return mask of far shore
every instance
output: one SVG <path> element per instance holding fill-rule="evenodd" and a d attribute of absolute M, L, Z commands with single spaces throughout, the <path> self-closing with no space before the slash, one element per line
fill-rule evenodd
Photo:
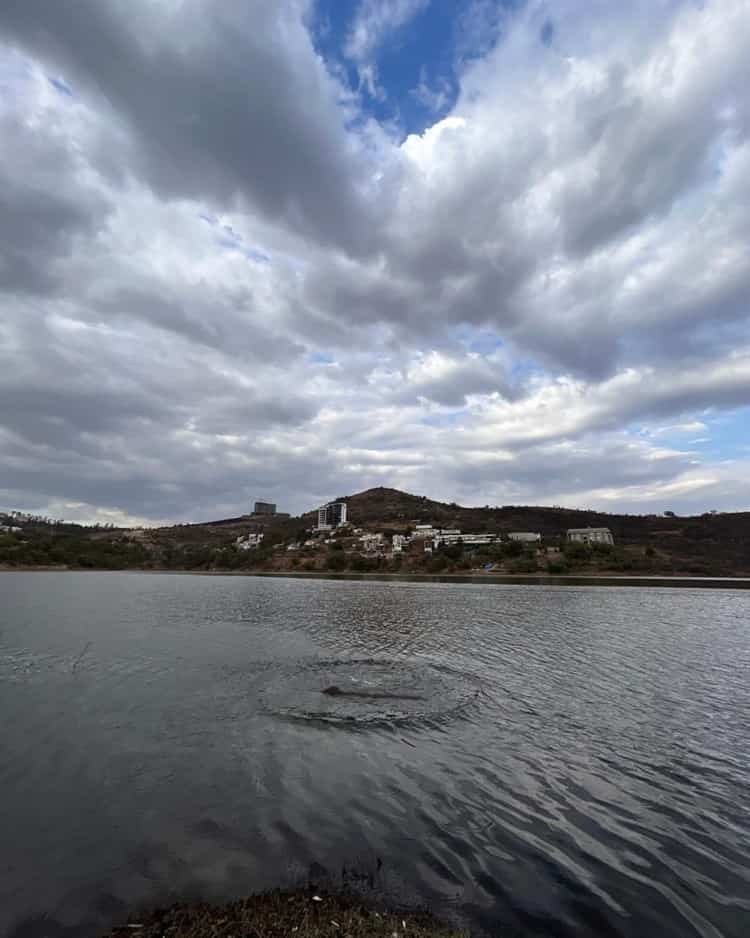
<path fill-rule="evenodd" d="M 20 567 L 0 566 L 0 573 L 26 572 L 41 573 L 50 572 L 109 573 L 160 575 L 245 577 L 371 581 L 390 581 L 495 585 L 652 587 L 671 588 L 750 589 L 750 577 L 736 577 L 668 575 L 564 574 L 522 574 L 462 573 L 440 574 L 404 573 L 335 573 L 324 571 L 277 571 L 150 569 L 97 569 L 63 566 L 32 566 Z"/>

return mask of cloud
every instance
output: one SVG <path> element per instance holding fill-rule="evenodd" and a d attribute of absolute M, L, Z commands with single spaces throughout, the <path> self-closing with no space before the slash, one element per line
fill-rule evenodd
<path fill-rule="evenodd" d="M 708 429 L 707 424 L 699 420 L 692 421 L 680 424 L 675 424 L 657 428 L 651 431 L 652 436 L 661 435 L 688 434 L 704 431 Z"/>
<path fill-rule="evenodd" d="M 357 65 L 360 83 L 372 97 L 379 97 L 384 94 L 377 84 L 377 73 L 376 54 L 385 41 L 426 9 L 431 0 L 361 0 L 343 48 L 344 55 Z"/>
<path fill-rule="evenodd" d="M 743 0 L 601 7 L 534 1 L 499 16 L 496 3 L 466 6 L 460 31 L 484 22 L 487 41 L 458 53 L 455 95 L 426 79 L 436 72 L 427 61 L 416 94 L 442 116 L 405 140 L 378 124 L 366 101 L 314 49 L 307 26 L 312 8 L 300 0 L 229 7 L 193 0 L 181 4 L 82 0 L 75 14 L 39 0 L 10 0 L 0 7 L 0 131 L 5 142 L 0 166 L 0 504 L 56 512 L 67 504 L 77 516 L 183 520 L 238 514 L 259 491 L 294 511 L 366 485 L 385 484 L 476 504 L 522 500 L 649 510 L 668 497 L 673 508 L 750 507 L 745 463 L 729 461 L 715 423 L 750 403 L 750 103 L 750 17 Z M 376 90 L 377 53 L 426 7 L 423 2 L 365 2 L 357 9 L 346 52 Z M 716 451 L 694 452 L 695 434 L 716 440 Z"/>
<path fill-rule="evenodd" d="M 54 65 L 83 92 L 96 97 L 105 116 L 121 125 L 127 144 L 128 167 L 165 198 L 205 198 L 227 207 L 250 206 L 273 220 L 283 220 L 301 234 L 361 251 L 368 243 L 375 218 L 374 202 L 368 198 L 368 181 L 361 168 L 369 162 L 368 152 L 358 137 L 345 133 L 346 109 L 339 105 L 345 93 L 318 59 L 301 18 L 301 5 L 293 0 L 270 4 L 256 1 L 236 8 L 195 0 L 182 4 L 141 4 L 137 17 L 127 5 L 111 0 L 81 0 L 74 16 L 59 4 L 50 6 L 41 0 L 11 0 L 0 8 L 0 29 L 29 52 Z"/>
<path fill-rule="evenodd" d="M 420 77 L 417 86 L 410 91 L 411 96 L 428 110 L 436 114 L 442 113 L 453 100 L 454 96 L 453 88 L 449 80 L 444 77 L 438 77 L 433 83 L 429 82 L 426 68 L 423 66 L 420 71 Z"/>
<path fill-rule="evenodd" d="M 5 289 L 33 294 L 45 294 L 54 289 L 61 277 L 64 264 L 72 252 L 77 241 L 94 234 L 110 208 L 105 199 L 86 187 L 79 178 L 80 169 L 74 148 L 56 129 L 27 123 L 14 114 L 0 114 L 0 135 L 4 141 L 2 161 L 0 165 L 0 281 Z"/>

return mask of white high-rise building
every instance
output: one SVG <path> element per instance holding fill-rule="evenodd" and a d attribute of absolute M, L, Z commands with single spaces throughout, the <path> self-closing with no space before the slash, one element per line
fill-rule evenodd
<path fill-rule="evenodd" d="M 343 525 L 347 523 L 347 503 L 343 502 L 330 502 L 318 509 L 318 520 L 317 529 L 325 531 Z"/>

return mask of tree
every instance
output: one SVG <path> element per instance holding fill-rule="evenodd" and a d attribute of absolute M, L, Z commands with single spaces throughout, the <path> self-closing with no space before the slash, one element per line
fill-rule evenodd
<path fill-rule="evenodd" d="M 347 566 L 347 559 L 343 551 L 337 551 L 335 552 L 330 552 L 327 558 L 327 569 L 332 572 L 342 572 Z"/>
<path fill-rule="evenodd" d="M 429 572 L 436 573 L 445 570 L 448 565 L 448 559 L 444 553 L 440 552 L 434 554 L 428 563 L 427 568 Z"/>
<path fill-rule="evenodd" d="M 511 558 L 519 558 L 523 553 L 523 544 L 518 541 L 512 540 L 502 544 L 502 549 L 504 556 Z"/>

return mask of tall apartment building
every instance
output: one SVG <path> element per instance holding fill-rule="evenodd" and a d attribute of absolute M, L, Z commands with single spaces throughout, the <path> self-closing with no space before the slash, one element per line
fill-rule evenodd
<path fill-rule="evenodd" d="M 330 502 L 318 509 L 318 521 L 317 528 L 323 530 L 330 529 L 347 523 L 347 503 L 343 502 Z"/>

